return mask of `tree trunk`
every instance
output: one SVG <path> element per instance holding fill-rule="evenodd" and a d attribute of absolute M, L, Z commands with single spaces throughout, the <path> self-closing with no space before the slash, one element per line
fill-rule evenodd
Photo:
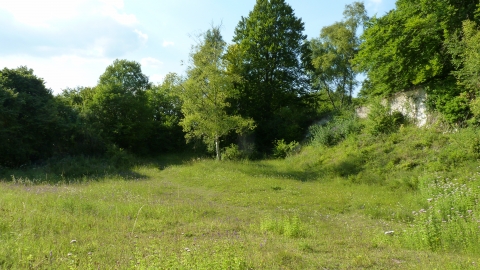
<path fill-rule="evenodd" d="M 219 137 L 217 136 L 215 136 L 215 141 L 216 155 L 216 159 L 220 161 L 221 159 L 220 147 L 219 142 Z"/>

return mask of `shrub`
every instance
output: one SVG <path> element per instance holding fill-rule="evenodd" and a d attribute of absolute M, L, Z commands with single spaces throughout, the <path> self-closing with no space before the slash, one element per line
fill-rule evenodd
<path fill-rule="evenodd" d="M 475 158 L 480 158 L 480 140 L 477 136 L 477 138 L 474 138 L 471 144 L 471 150 Z"/>
<path fill-rule="evenodd" d="M 281 140 L 276 140 L 274 143 L 273 156 L 276 158 L 285 158 L 299 148 L 299 143 L 295 141 L 293 141 L 287 144 L 283 139 Z"/>
<path fill-rule="evenodd" d="M 469 105 L 471 113 L 474 116 L 469 120 L 469 124 L 474 125 L 478 125 L 480 122 L 480 98 L 476 98 L 472 100 Z"/>
<path fill-rule="evenodd" d="M 234 144 L 229 145 L 231 146 L 226 147 L 223 149 L 222 158 L 225 160 L 239 160 L 244 158 L 244 153 L 239 149 L 238 145 Z"/>
<path fill-rule="evenodd" d="M 402 124 L 406 123 L 406 119 L 401 112 L 397 111 L 391 112 L 390 107 L 382 105 L 378 100 L 371 105 L 371 110 L 368 116 L 367 126 L 369 133 L 373 135 L 386 134 L 392 133 L 397 131 Z"/>
<path fill-rule="evenodd" d="M 445 119 L 451 124 L 461 124 L 472 116 L 469 106 L 469 96 L 459 84 L 453 79 L 439 82 L 433 82 L 426 86 L 426 90 L 428 95 L 427 105 L 431 111 L 437 111 L 441 113 Z"/>
<path fill-rule="evenodd" d="M 363 126 L 358 119 L 354 114 L 349 114 L 351 115 L 333 117 L 335 118 L 325 125 L 315 125 L 310 127 L 309 132 L 313 144 L 318 143 L 322 145 L 328 146 L 332 146 L 337 144 L 346 138 L 349 134 L 358 134 L 362 130 Z"/>
<path fill-rule="evenodd" d="M 255 150 L 253 144 L 249 144 L 243 145 L 243 147 L 242 148 L 237 145 L 233 143 L 231 145 L 224 148 L 223 147 L 222 154 L 222 159 L 227 160 L 238 160 L 251 159 L 255 159 L 256 155 L 258 154 Z"/>

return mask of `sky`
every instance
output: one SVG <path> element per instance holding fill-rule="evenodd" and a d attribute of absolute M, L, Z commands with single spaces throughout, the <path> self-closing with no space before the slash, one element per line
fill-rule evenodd
<path fill-rule="evenodd" d="M 227 42 L 231 42 L 235 28 L 242 16 L 247 17 L 257 0 L 59 0 L 0 0 L 0 69 L 26 66 L 34 70 L 34 74 L 44 79 L 46 86 L 58 95 L 63 89 L 81 86 L 95 86 L 108 65 L 112 64 L 115 59 L 125 59 L 140 63 L 144 74 L 154 83 L 160 83 L 167 73 L 174 72 L 180 74 L 184 73 L 191 49 L 197 35 L 209 29 L 213 25 L 222 24 L 222 35 Z M 344 7 L 354 0 L 286 0 L 296 14 L 305 24 L 305 33 L 309 38 L 318 37 L 322 28 L 342 20 Z M 395 7 L 395 0 L 364 0 L 369 16 L 381 16 Z"/>

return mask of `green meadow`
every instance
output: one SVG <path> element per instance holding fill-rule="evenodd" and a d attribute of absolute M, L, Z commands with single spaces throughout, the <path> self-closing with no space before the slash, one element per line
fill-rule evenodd
<path fill-rule="evenodd" d="M 217 161 L 180 154 L 147 159 L 126 156 L 115 161 L 80 157 L 52 161 L 42 165 L 2 172 L 0 187 L 0 269 L 476 269 L 480 263 L 478 198 L 480 170 L 472 137 L 476 137 L 476 129 L 463 129 L 457 132 L 440 132 L 436 129 L 401 128 L 398 132 L 376 136 L 365 133 L 353 134 L 335 146 L 308 143 L 299 151 L 284 159 L 253 161 Z"/>

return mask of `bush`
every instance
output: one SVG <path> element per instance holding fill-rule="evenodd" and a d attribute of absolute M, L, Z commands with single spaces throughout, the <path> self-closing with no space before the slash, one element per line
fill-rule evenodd
<path fill-rule="evenodd" d="M 322 145 L 328 146 L 332 146 L 337 144 L 346 138 L 349 134 L 358 134 L 362 130 L 363 126 L 358 120 L 358 118 L 353 114 L 345 116 L 337 116 L 331 121 L 325 125 L 315 125 L 310 127 L 309 132 L 313 144 L 318 143 Z"/>
<path fill-rule="evenodd" d="M 293 141 L 287 144 L 283 139 L 281 140 L 276 140 L 274 143 L 273 156 L 276 158 L 285 158 L 299 148 L 299 143 L 295 141 Z"/>
<path fill-rule="evenodd" d="M 474 138 L 471 144 L 471 149 L 472 153 L 476 159 L 480 158 L 480 140 L 477 136 L 477 138 Z"/>
<path fill-rule="evenodd" d="M 480 98 L 476 98 L 472 100 L 471 100 L 469 105 L 471 113 L 474 116 L 469 120 L 469 124 L 476 126 L 480 123 Z"/>
<path fill-rule="evenodd" d="M 391 112 L 390 107 L 382 105 L 380 102 L 374 102 L 371 106 L 371 110 L 368 116 L 368 123 L 367 125 L 369 133 L 375 136 L 381 134 L 387 134 L 391 133 L 396 132 L 401 125 L 406 123 L 406 119 L 401 112 L 397 111 Z"/>
<path fill-rule="evenodd" d="M 469 97 L 468 93 L 464 92 L 464 88 L 457 84 L 457 82 L 453 79 L 440 82 L 433 82 L 426 86 L 426 90 L 428 95 L 427 105 L 431 111 L 439 111 L 450 124 L 463 124 L 464 121 L 469 119 L 472 115 L 469 105 Z"/>
<path fill-rule="evenodd" d="M 238 160 L 249 159 L 253 159 L 257 153 L 254 148 L 252 144 L 248 144 L 244 146 L 244 149 L 239 149 L 241 148 L 237 145 L 232 143 L 230 146 L 223 148 L 222 153 L 222 159 L 227 160 Z"/>
<path fill-rule="evenodd" d="M 244 153 L 239 149 L 238 145 L 234 144 L 232 144 L 229 146 L 224 148 L 222 154 L 222 158 L 225 160 L 240 160 L 244 158 Z"/>

